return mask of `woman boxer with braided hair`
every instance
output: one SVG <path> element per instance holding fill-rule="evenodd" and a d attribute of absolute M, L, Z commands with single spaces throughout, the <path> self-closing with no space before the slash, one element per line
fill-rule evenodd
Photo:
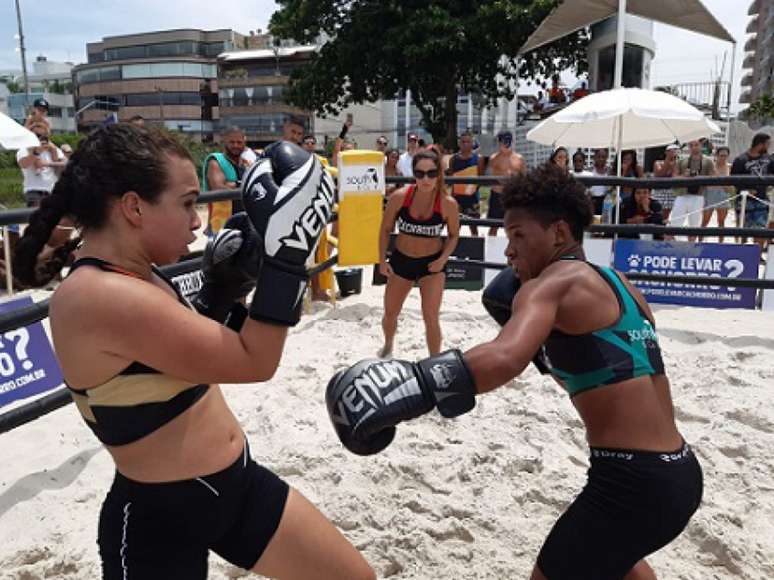
<path fill-rule="evenodd" d="M 194 300 L 197 313 L 155 266 L 177 262 L 201 225 L 195 206 L 200 189 L 195 168 L 187 151 L 170 137 L 124 124 L 98 129 L 77 149 L 52 193 L 33 216 L 14 257 L 17 271 L 28 285 L 37 282 L 34 265 L 37 254 L 62 216 L 69 215 L 82 231 L 82 244 L 70 273 L 51 298 L 50 319 L 54 345 L 65 379 L 83 419 L 110 453 L 116 465 L 115 479 L 100 511 L 98 539 L 104 579 L 205 579 L 209 549 L 240 567 L 276 578 L 373 578 L 373 573 L 363 558 L 319 511 L 277 476 L 251 459 L 245 436 L 216 383 L 267 381 L 277 369 L 289 327 L 299 322 L 299 293 L 306 286 L 305 252 L 283 246 L 279 238 L 294 232 L 295 222 L 314 223 L 310 213 L 326 206 L 319 198 L 332 199 L 332 185 L 316 159 L 293 144 L 282 144 L 250 171 L 243 195 L 247 213 L 234 215 L 207 248 L 203 261 L 203 288 Z M 239 303 L 253 287 L 255 292 L 249 311 Z M 308 247 L 313 249 L 319 230 L 306 232 Z"/>
<path fill-rule="evenodd" d="M 586 263 L 582 249 L 583 231 L 591 223 L 591 205 L 583 186 L 562 170 L 548 165 L 512 178 L 503 188 L 504 224 L 509 243 L 505 253 L 512 269 L 502 271 L 484 291 L 486 307 L 503 328 L 495 339 L 464 352 L 451 350 L 418 362 L 365 360 L 337 373 L 327 386 L 328 410 L 339 438 L 350 451 L 365 455 L 379 452 L 392 442 L 397 424 L 436 409 L 445 417 L 455 417 L 475 407 L 475 397 L 505 384 L 522 372 L 532 360 L 566 389 L 584 424 L 590 449 L 590 465 L 587 484 L 554 526 L 543 545 L 531 576 L 533 580 L 652 580 L 656 576 L 643 558 L 668 544 L 680 534 L 701 502 L 703 486 L 701 469 L 690 447 L 684 442 L 675 424 L 669 381 L 665 375 L 653 315 L 640 293 L 618 271 Z"/>

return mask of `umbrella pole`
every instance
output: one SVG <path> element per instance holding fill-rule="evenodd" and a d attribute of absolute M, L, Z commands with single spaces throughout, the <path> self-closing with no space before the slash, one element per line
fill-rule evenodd
<path fill-rule="evenodd" d="M 613 89 L 621 88 L 622 84 L 622 75 L 624 51 L 625 24 L 626 10 L 626 0 L 619 0 L 618 5 L 617 30 L 616 41 L 615 63 L 614 76 L 614 82 Z"/>
<path fill-rule="evenodd" d="M 617 120 L 618 126 L 617 147 L 616 151 L 617 159 L 617 177 L 622 177 L 622 134 L 623 118 L 619 117 Z M 620 223 L 621 184 L 617 185 L 616 202 L 616 213 L 614 222 L 616 225 Z M 618 235 L 614 234 L 614 242 Z"/>

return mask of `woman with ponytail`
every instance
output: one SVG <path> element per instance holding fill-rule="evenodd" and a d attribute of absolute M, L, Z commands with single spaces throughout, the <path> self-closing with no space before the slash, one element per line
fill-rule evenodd
<path fill-rule="evenodd" d="M 116 465 L 115 478 L 99 514 L 98 541 L 104 579 L 205 579 L 210 549 L 237 566 L 274 578 L 373 578 L 373 572 L 360 554 L 314 506 L 275 474 L 251 460 L 246 437 L 216 383 L 243 383 L 269 380 L 278 367 L 289 325 L 270 323 L 253 316 L 254 298 L 249 317 L 240 302 L 253 287 L 261 265 L 258 235 L 245 214 L 234 215 L 219 236 L 209 244 L 203 259 L 203 286 L 192 307 L 156 266 L 173 263 L 186 253 L 201 223 L 195 208 L 200 186 L 192 159 L 181 145 L 163 134 L 122 123 L 98 129 L 76 150 L 52 193 L 35 212 L 14 256 L 19 279 L 32 286 L 43 279 L 36 266 L 40 252 L 63 216 L 69 216 L 81 231 L 82 239 L 69 275 L 52 295 L 49 316 L 54 347 L 68 388 L 85 422 L 110 453 Z"/>

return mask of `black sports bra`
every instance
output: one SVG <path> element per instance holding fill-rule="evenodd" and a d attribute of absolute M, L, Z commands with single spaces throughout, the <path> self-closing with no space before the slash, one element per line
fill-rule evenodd
<path fill-rule="evenodd" d="M 115 376 L 103 383 L 86 389 L 76 389 L 67 385 L 78 408 L 85 421 L 100 441 L 106 445 L 117 446 L 128 444 L 145 437 L 187 410 L 208 391 L 209 385 L 193 383 L 167 375 L 138 362 L 133 362 Z M 98 258 L 84 257 L 72 263 L 70 273 L 82 266 L 94 266 L 104 271 L 137 277 L 132 273 Z M 190 307 L 189 303 L 167 277 L 154 267 L 153 271 L 173 288 L 180 302 Z"/>
<path fill-rule="evenodd" d="M 411 215 L 411 205 L 416 188 L 416 186 L 410 186 L 407 191 L 403 204 L 398 214 L 396 222 L 398 230 L 401 233 L 414 236 L 432 238 L 436 238 L 442 235 L 445 224 L 441 208 L 441 196 L 437 194 L 433 208 L 433 212 L 428 218 L 423 220 L 416 218 Z"/>

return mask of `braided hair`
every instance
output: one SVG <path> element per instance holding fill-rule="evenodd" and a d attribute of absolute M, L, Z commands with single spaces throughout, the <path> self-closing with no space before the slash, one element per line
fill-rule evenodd
<path fill-rule="evenodd" d="M 44 266 L 38 267 L 38 256 L 61 219 L 66 216 L 71 217 L 77 227 L 83 230 L 98 230 L 106 224 L 111 203 L 128 191 L 134 191 L 144 200 L 152 202 L 157 199 L 167 183 L 167 156 L 173 156 L 193 161 L 188 151 L 172 137 L 157 130 L 149 130 L 122 123 L 97 129 L 82 143 L 71 157 L 50 196 L 45 197 L 37 210 L 31 215 L 28 227 L 16 245 L 13 260 L 14 275 L 21 284 L 33 287 L 44 285 L 58 274 L 72 252 L 80 242 L 80 238 L 71 240 L 56 250 Z"/>

